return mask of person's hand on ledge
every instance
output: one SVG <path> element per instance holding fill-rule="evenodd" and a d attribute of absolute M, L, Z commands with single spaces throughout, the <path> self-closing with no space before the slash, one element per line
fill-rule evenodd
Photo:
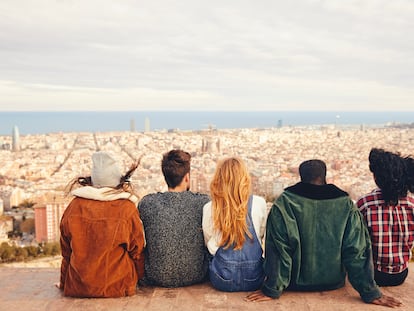
<path fill-rule="evenodd" d="M 56 282 L 58 283 L 54 283 L 54 284 L 58 289 L 62 290 L 62 288 L 60 282 Z"/>
<path fill-rule="evenodd" d="M 394 308 L 394 307 L 398 307 L 402 305 L 401 301 L 400 301 L 395 298 L 390 296 L 382 295 L 382 297 L 376 299 L 371 302 L 373 304 L 389 307 Z"/>
<path fill-rule="evenodd" d="M 265 295 L 263 293 L 261 290 L 259 290 L 252 293 L 245 297 L 245 301 L 255 302 L 259 302 L 273 300 L 273 298 Z"/>

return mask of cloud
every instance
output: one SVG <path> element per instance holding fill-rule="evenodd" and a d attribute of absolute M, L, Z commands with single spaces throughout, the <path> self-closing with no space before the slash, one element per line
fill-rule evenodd
<path fill-rule="evenodd" d="M 210 109 L 283 109 L 287 107 L 292 110 L 307 107 L 329 110 L 346 105 L 355 109 L 370 109 L 375 104 L 382 109 L 389 110 L 391 101 L 393 109 L 412 110 L 413 62 L 414 42 L 409 39 L 414 19 L 414 4 L 407 0 L 327 1 L 263 1 L 259 4 L 251 1 L 213 1 L 206 3 L 187 0 L 173 1 L 101 0 L 78 1 L 48 0 L 37 2 L 23 0 L 18 2 L 9 0 L 1 2 L 0 35 L 0 76 L 2 92 L 0 96 L 0 110 L 29 109 L 132 109 L 150 106 L 156 109 L 172 108 L 193 110 L 195 106 Z"/>

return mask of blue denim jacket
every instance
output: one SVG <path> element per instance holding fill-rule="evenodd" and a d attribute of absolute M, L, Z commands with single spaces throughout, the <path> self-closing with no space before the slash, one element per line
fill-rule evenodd
<path fill-rule="evenodd" d="M 256 290 L 261 287 L 264 277 L 262 251 L 261 245 L 257 237 L 253 224 L 251 216 L 252 202 L 252 196 L 250 196 L 248 206 L 248 212 L 247 219 L 248 229 L 253 238 L 251 240 L 246 234 L 246 239 L 244 245 L 240 250 L 236 250 L 232 247 L 225 249 L 222 247 L 219 248 L 210 263 L 210 280 L 212 284 L 216 289 L 229 292 L 242 291 L 251 291 Z"/>

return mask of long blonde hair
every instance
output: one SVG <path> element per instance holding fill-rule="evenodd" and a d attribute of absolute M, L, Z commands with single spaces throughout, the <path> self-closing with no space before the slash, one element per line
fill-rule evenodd
<path fill-rule="evenodd" d="M 232 157 L 223 160 L 218 164 L 213 178 L 210 185 L 212 205 L 213 225 L 214 229 L 221 233 L 220 247 L 228 248 L 234 245 L 234 249 L 241 249 L 246 239 L 246 233 L 251 239 L 252 236 L 248 229 L 246 218 L 248 210 L 248 202 L 251 191 L 251 179 L 246 166 L 240 158 Z"/>

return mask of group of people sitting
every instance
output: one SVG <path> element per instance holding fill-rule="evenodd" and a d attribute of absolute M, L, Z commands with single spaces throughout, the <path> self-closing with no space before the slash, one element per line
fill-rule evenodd
<path fill-rule="evenodd" d="M 179 287 L 209 281 L 213 287 L 222 291 L 247 291 L 247 301 L 263 301 L 280 297 L 284 290 L 311 291 L 333 290 L 344 286 L 346 275 L 364 302 L 393 307 L 401 305 L 399 300 L 381 293 L 379 286 L 394 286 L 403 283 L 407 276 L 414 236 L 414 159 L 380 149 L 373 148 L 369 155 L 369 166 L 378 188 L 360 198 L 355 204 L 346 192 L 334 185 L 326 183 L 326 164 L 319 159 L 306 160 L 299 165 L 300 182 L 287 188 L 274 202 L 269 213 L 264 198 L 252 194 L 250 173 L 243 160 L 237 157 L 225 158 L 218 163 L 210 185 L 210 195 L 190 192 L 190 154 L 181 150 L 172 150 L 162 155 L 161 168 L 169 191 L 149 194 L 139 200 L 132 188 L 130 178 L 140 163 L 134 163 L 123 176 L 116 162 L 109 153 L 100 151 L 93 154 L 91 176 L 77 178 L 70 186 L 70 192 L 74 197 L 61 218 L 61 237 L 62 261 L 59 287 L 67 297 L 118 297 L 134 295 L 138 286 Z"/>

